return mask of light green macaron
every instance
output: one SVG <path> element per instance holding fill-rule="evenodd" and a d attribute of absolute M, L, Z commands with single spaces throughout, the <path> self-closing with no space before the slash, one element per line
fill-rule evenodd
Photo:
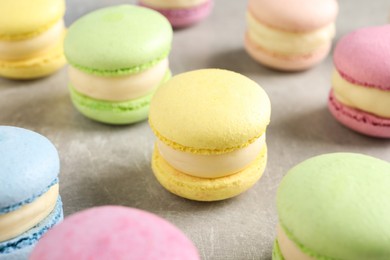
<path fill-rule="evenodd" d="M 335 153 L 314 157 L 303 162 L 291 169 L 282 181 L 277 193 L 277 207 L 279 218 L 279 228 L 277 240 L 274 247 L 272 260 L 281 260 L 286 258 L 295 259 L 298 255 L 300 260 L 309 259 L 336 260 L 381 260 L 390 259 L 390 163 L 371 157 L 359 154 L 347 153 Z"/>
<path fill-rule="evenodd" d="M 70 81 L 69 85 L 72 101 L 77 109 L 87 117 L 101 122 L 113 124 L 128 124 L 147 119 L 150 99 L 160 84 L 168 80 L 171 75 L 167 60 L 171 48 L 172 38 L 172 29 L 167 19 L 155 11 L 141 7 L 129 5 L 122 5 L 99 9 L 84 16 L 71 25 L 65 39 L 64 47 L 65 55 L 71 67 L 69 75 Z M 146 90 L 140 94 L 131 95 L 132 88 L 140 92 L 141 87 L 136 84 L 145 84 L 141 88 Z M 166 67 L 161 71 L 162 62 Z M 146 82 L 154 82 L 149 87 Z M 106 79 L 113 79 L 112 84 Z M 133 96 L 127 100 L 126 96 Z"/>

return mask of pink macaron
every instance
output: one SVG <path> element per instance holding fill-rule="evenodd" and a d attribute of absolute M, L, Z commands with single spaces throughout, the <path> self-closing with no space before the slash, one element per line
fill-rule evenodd
<path fill-rule="evenodd" d="M 331 46 L 331 42 L 335 34 L 335 22 L 338 11 L 338 5 L 336 0 L 249 0 L 247 15 L 247 30 L 245 38 L 245 48 L 248 53 L 253 59 L 266 66 L 276 69 L 290 71 L 294 71 L 307 69 L 322 61 L 329 53 Z"/>
<path fill-rule="evenodd" d="M 335 68 L 332 79 L 332 87 L 329 98 L 328 106 L 333 116 L 342 124 L 360 133 L 375 137 L 390 138 L 390 25 L 369 27 L 357 30 L 343 37 L 338 43 L 335 49 L 334 56 L 334 62 Z"/>
<path fill-rule="evenodd" d="M 168 0 L 139 0 L 139 5 L 153 9 L 159 12 L 165 16 L 169 20 L 171 24 L 174 28 L 182 28 L 190 26 L 202 20 L 207 17 L 210 13 L 212 9 L 213 4 L 213 0 Z"/>
<path fill-rule="evenodd" d="M 71 259 L 86 260 L 92 259 L 96 260 L 111 259 L 122 260 L 137 259 L 150 260 L 154 259 L 167 260 L 177 260 L 181 259 L 198 260 L 199 256 L 196 249 L 190 240 L 177 228 L 165 220 L 153 214 L 141 210 L 119 206 L 104 206 L 89 209 L 82 211 L 68 217 L 60 224 L 44 235 L 30 256 L 29 260 L 44 260 L 48 259 L 65 260 Z"/>

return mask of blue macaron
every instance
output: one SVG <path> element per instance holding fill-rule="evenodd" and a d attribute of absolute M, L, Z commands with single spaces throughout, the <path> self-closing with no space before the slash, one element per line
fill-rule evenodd
<path fill-rule="evenodd" d="M 20 128 L 8 126 L 0 126 L 0 260 L 7 259 L 28 259 L 26 258 L 42 235 L 50 228 L 63 219 L 63 212 L 61 199 L 58 192 L 58 176 L 60 167 L 60 163 L 58 153 L 53 144 L 45 137 L 32 131 Z"/>

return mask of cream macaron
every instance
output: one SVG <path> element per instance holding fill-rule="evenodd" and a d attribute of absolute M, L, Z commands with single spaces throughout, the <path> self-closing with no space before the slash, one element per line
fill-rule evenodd
<path fill-rule="evenodd" d="M 156 177 L 163 186 L 173 193 L 189 199 L 203 201 L 212 201 L 221 200 L 236 196 L 253 186 L 261 176 L 266 166 L 267 150 L 265 139 L 266 128 L 270 121 L 270 101 L 266 93 L 258 84 L 242 75 L 230 71 L 214 69 L 205 69 L 184 73 L 176 76 L 159 88 L 152 100 L 149 118 L 150 125 L 158 139 L 156 143 L 152 163 L 152 167 Z"/>
<path fill-rule="evenodd" d="M 322 61 L 328 54 L 331 47 L 331 41 L 335 34 L 335 21 L 338 11 L 338 5 L 336 0 L 296 0 L 292 1 L 286 0 L 250 0 L 247 13 L 247 21 L 248 27 L 245 39 L 245 47 L 249 55 L 262 64 L 269 67 L 277 69 L 290 71 L 307 69 Z"/>

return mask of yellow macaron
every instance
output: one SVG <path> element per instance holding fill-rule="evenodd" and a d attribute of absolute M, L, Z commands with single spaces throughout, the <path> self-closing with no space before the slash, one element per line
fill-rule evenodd
<path fill-rule="evenodd" d="M 18 0 L 16 1 L 4 1 L 0 2 L 0 76 L 9 78 L 20 79 L 28 79 L 46 76 L 54 72 L 60 68 L 65 64 L 65 59 L 63 53 L 63 39 L 66 32 L 63 17 L 65 10 L 65 0 Z"/>
<path fill-rule="evenodd" d="M 189 199 L 203 201 L 212 201 L 221 200 L 233 197 L 245 191 L 255 184 L 262 175 L 266 165 L 267 151 L 265 140 L 265 132 L 270 120 L 270 114 L 271 110 L 269 98 L 265 92 L 258 84 L 244 76 L 231 71 L 215 69 L 204 69 L 181 74 L 174 77 L 158 89 L 151 103 L 149 119 L 150 126 L 158 139 L 156 143 L 152 161 L 152 168 L 157 179 L 164 187 L 173 193 Z"/>

